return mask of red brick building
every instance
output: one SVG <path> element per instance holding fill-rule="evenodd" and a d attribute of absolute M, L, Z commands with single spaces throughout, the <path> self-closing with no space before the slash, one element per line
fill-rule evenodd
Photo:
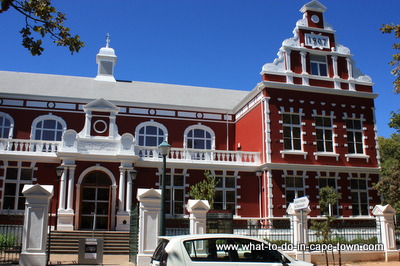
<path fill-rule="evenodd" d="M 371 187 L 379 178 L 379 159 L 374 111 L 374 100 L 377 95 L 372 92 L 372 80 L 357 69 L 350 50 L 337 42 L 335 30 L 324 19 L 325 6 L 314 0 L 301 7 L 303 18 L 297 22 L 293 37 L 284 41 L 274 62 L 263 65 L 261 73 L 261 80 L 251 92 L 155 83 L 117 81 L 114 77 L 114 67 L 117 61 L 115 51 L 107 45 L 97 53 L 98 74 L 96 78 L 89 78 L 0 71 L 0 212 L 23 212 L 24 198 L 20 192 L 24 184 L 38 183 L 55 185 L 57 194 L 53 201 L 53 214 L 57 214 L 57 228 L 64 230 L 90 229 L 96 212 L 97 228 L 105 230 L 128 230 L 130 208 L 136 201 L 136 188 L 159 188 L 163 162 L 157 147 L 165 139 L 172 147 L 167 162 L 167 216 L 180 217 L 185 215 L 185 204 L 189 198 L 189 187 L 204 178 L 204 171 L 208 170 L 219 179 L 214 205 L 215 209 L 232 211 L 235 219 L 251 220 L 285 216 L 288 205 L 296 197 L 309 196 L 312 218 L 320 215 L 318 203 L 319 188 L 329 185 L 342 193 L 342 198 L 333 209 L 334 214 L 344 217 L 369 217 L 371 209 L 381 201 Z M 65 168 L 61 178 L 57 179 L 55 168 L 61 165 Z M 130 173 L 137 170 L 137 179 L 132 181 Z"/>

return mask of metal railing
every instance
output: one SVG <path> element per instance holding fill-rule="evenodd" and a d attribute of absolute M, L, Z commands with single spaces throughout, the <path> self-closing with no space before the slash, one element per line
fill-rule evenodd
<path fill-rule="evenodd" d="M 0 217 L 0 264 L 14 264 L 19 262 L 19 254 L 21 253 L 22 245 L 22 239 L 24 215 L 1 214 Z"/>

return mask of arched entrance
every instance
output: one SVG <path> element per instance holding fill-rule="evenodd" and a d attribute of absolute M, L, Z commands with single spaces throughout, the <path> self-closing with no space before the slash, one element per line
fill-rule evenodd
<path fill-rule="evenodd" d="M 81 185 L 81 197 L 80 220 L 80 228 L 83 230 L 92 230 L 93 226 L 97 230 L 110 230 L 111 191 L 112 183 L 110 177 L 105 172 L 96 170 L 88 173 L 83 179 Z"/>

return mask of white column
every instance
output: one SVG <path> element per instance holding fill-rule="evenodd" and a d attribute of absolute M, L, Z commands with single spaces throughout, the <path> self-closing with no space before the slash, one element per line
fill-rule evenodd
<path fill-rule="evenodd" d="M 129 173 L 134 169 L 132 168 L 127 170 L 127 174 L 126 191 L 126 205 L 125 210 L 130 213 L 132 201 L 132 179 Z"/>
<path fill-rule="evenodd" d="M 119 193 L 118 197 L 119 205 L 118 205 L 119 207 L 118 212 L 124 211 L 125 195 L 125 177 L 126 169 L 121 167 L 120 166 L 120 171 L 119 188 Z"/>
<path fill-rule="evenodd" d="M 59 196 L 58 194 L 59 201 L 58 210 L 65 210 L 65 206 L 66 190 L 66 181 L 67 169 L 69 168 L 65 168 L 60 179 L 59 184 Z"/>
<path fill-rule="evenodd" d="M 186 207 L 190 215 L 189 219 L 190 223 L 190 234 L 205 234 L 207 229 L 206 222 L 206 215 L 210 208 L 209 203 L 207 200 L 194 200 L 190 199 L 188 202 L 187 207 Z"/>
<path fill-rule="evenodd" d="M 139 234 L 138 253 L 136 265 L 150 265 L 151 257 L 156 247 L 158 242 L 159 222 L 160 217 L 161 189 L 138 189 L 137 198 L 140 203 L 139 212 Z"/>
<path fill-rule="evenodd" d="M 25 208 L 25 217 L 23 229 L 22 244 L 22 249 L 19 260 L 19 265 L 24 266 L 45 266 L 47 262 L 47 256 L 46 252 L 47 248 L 48 222 L 48 215 L 50 200 L 53 195 L 53 186 L 42 186 L 37 184 L 35 185 L 25 185 L 22 191 L 26 199 Z"/>
<path fill-rule="evenodd" d="M 338 73 L 338 68 L 337 61 L 338 57 L 335 55 L 333 55 L 331 56 L 332 60 L 333 70 L 334 73 L 333 78 L 339 78 Z"/>
<path fill-rule="evenodd" d="M 395 209 L 389 204 L 384 206 L 380 205 L 375 206 L 372 212 L 376 217 L 376 222 L 379 227 L 380 231 L 380 235 L 382 239 L 379 242 L 383 244 L 385 253 L 385 262 L 394 261 L 399 261 L 399 250 L 397 250 L 394 223 L 394 217 L 396 213 Z"/>
<path fill-rule="evenodd" d="M 287 209 L 287 213 L 290 215 L 292 232 L 293 232 L 292 244 L 297 247 L 301 248 L 296 251 L 296 259 L 311 262 L 311 256 L 308 250 L 304 250 L 308 245 L 308 223 L 307 216 L 311 210 L 309 207 L 305 209 L 301 210 L 294 210 L 294 204 L 290 203 Z"/>
<path fill-rule="evenodd" d="M 76 166 L 70 166 L 68 167 L 69 171 L 68 186 L 67 209 L 68 210 L 73 210 L 73 206 L 74 188 L 75 181 L 74 180 L 75 170 Z"/>
<path fill-rule="evenodd" d="M 306 58 L 307 52 L 303 51 L 300 52 L 301 57 L 302 71 L 303 76 L 304 74 L 308 74 L 307 71 L 307 67 Z"/>

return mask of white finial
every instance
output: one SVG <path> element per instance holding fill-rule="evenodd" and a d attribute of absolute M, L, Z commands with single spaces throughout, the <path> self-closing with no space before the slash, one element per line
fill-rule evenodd
<path fill-rule="evenodd" d="M 109 47 L 110 39 L 110 35 L 111 34 L 107 33 L 106 38 L 106 47 L 108 48 Z"/>

